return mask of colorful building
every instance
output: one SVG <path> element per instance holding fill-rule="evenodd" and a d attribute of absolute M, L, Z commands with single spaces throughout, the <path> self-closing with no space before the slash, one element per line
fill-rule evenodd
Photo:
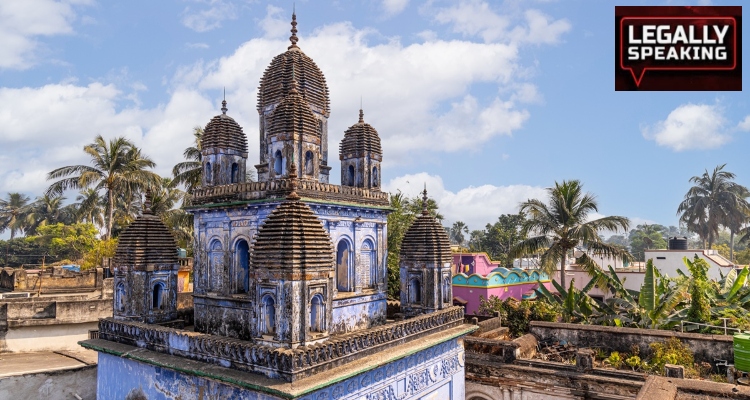
<path fill-rule="evenodd" d="M 512 297 L 519 300 L 536 297 L 534 291 L 540 283 L 549 289 L 551 289 L 551 280 L 547 275 L 538 270 L 523 270 L 518 268 L 508 269 L 499 266 L 498 262 L 493 262 L 486 253 L 464 253 L 453 255 L 453 264 L 452 269 L 454 273 L 452 280 L 454 304 L 464 305 L 466 314 L 476 314 L 479 308 L 480 298 L 487 299 L 491 296 L 496 296 L 501 299 Z"/>

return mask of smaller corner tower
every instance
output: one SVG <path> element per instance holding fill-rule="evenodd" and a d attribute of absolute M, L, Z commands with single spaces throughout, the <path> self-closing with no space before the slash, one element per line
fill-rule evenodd
<path fill-rule="evenodd" d="M 113 313 L 115 319 L 128 320 L 150 323 L 160 323 L 175 320 L 177 316 L 177 274 L 179 267 L 176 241 L 159 217 L 152 213 L 150 192 L 147 192 L 144 213 L 133 222 L 120 234 L 114 260 L 115 269 L 114 286 L 114 302 Z"/>
<path fill-rule="evenodd" d="M 428 201 L 426 187 L 423 193 L 422 212 L 411 225 L 405 234 L 402 243 L 399 262 L 400 268 L 401 293 L 400 297 L 402 313 L 408 317 L 423 313 L 428 313 L 450 307 L 452 302 L 451 269 L 451 257 L 450 242 L 446 231 L 436 219 L 429 212 L 427 206 Z"/>
<path fill-rule="evenodd" d="M 341 186 L 361 187 L 369 189 L 379 189 L 381 177 L 382 148 L 378 133 L 371 125 L 364 122 L 364 110 L 360 109 L 358 122 L 346 130 L 340 145 L 341 175 Z"/>
<path fill-rule="evenodd" d="M 203 173 L 201 182 L 202 186 L 210 186 L 225 185 L 234 183 L 245 182 L 246 178 L 247 140 L 241 126 L 232 118 L 227 115 L 227 101 L 223 100 L 221 109 L 222 113 L 212 118 L 206 126 L 201 141 L 201 149 Z"/>
<path fill-rule="evenodd" d="M 259 229 L 254 241 L 251 256 L 252 271 L 251 284 L 255 292 L 256 316 L 255 336 L 259 342 L 276 347 L 293 348 L 316 343 L 327 339 L 331 330 L 334 264 L 332 241 L 321 222 L 297 194 L 296 164 L 292 162 L 290 169 L 292 192 L 268 217 Z"/>

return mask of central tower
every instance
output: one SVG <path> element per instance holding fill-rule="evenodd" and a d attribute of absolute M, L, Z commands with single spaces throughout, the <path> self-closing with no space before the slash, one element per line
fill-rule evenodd
<path fill-rule="evenodd" d="M 292 14 L 291 44 L 287 51 L 275 57 L 264 73 L 260 83 L 257 109 L 259 113 L 260 138 L 260 162 L 256 167 L 260 182 L 288 177 L 293 160 L 299 167 L 297 171 L 299 179 L 316 180 L 322 183 L 329 183 L 330 168 L 328 164 L 328 120 L 330 113 L 329 91 L 323 74 L 311 58 L 304 54 L 297 44 L 296 14 Z"/>

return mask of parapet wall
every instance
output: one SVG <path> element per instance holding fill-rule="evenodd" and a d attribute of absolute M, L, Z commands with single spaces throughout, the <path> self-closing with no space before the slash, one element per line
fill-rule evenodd
<path fill-rule="evenodd" d="M 0 269 L 0 289 L 21 292 L 30 292 L 44 294 L 60 294 L 65 293 L 88 292 L 102 289 L 104 279 L 103 268 L 92 269 L 80 272 L 75 272 L 59 267 L 54 267 L 43 270 L 32 270 L 36 272 L 27 271 L 19 268 L 4 268 Z"/>
<path fill-rule="evenodd" d="M 733 343 L 733 336 L 675 332 L 665 330 L 628 328 L 591 325 L 556 323 L 537 321 L 531 321 L 530 326 L 530 332 L 542 340 L 554 338 L 560 340 L 564 340 L 577 347 L 602 348 L 612 351 L 629 352 L 633 345 L 638 345 L 641 355 L 651 355 L 649 344 L 656 342 L 662 342 L 674 337 L 689 347 L 694 354 L 695 362 L 703 362 L 714 363 L 716 359 L 727 360 L 734 360 Z"/>

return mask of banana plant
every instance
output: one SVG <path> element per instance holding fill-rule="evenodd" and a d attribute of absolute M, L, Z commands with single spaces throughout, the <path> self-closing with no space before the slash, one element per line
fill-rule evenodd
<path fill-rule="evenodd" d="M 562 312 L 562 318 L 564 322 L 571 322 L 575 321 L 588 322 L 597 309 L 597 304 L 587 293 L 595 286 L 597 277 L 593 277 L 586 286 L 579 291 L 574 287 L 574 279 L 572 280 L 568 289 L 563 288 L 557 281 L 553 280 L 552 283 L 560 294 L 560 297 L 554 295 L 543 285 L 539 285 L 537 289 L 537 293 L 548 302 L 561 308 Z"/>

